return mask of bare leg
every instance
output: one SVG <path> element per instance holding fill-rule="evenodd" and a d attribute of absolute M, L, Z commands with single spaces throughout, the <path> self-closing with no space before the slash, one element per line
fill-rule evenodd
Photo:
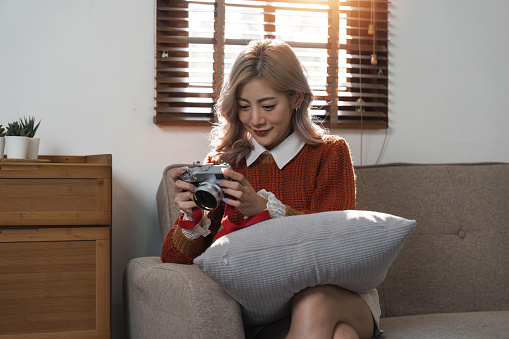
<path fill-rule="evenodd" d="M 361 297 L 354 293 L 335 286 L 328 285 L 309 288 L 298 293 L 293 300 L 291 327 L 287 337 L 289 339 L 297 339 L 301 338 L 310 339 L 334 338 L 335 339 L 368 339 L 372 337 L 374 328 L 374 322 L 369 308 L 365 302 Z"/>
<path fill-rule="evenodd" d="M 359 337 L 356 331 L 350 326 L 345 323 L 339 323 L 334 330 L 333 337 L 333 339 L 343 339 L 345 338 L 358 339 Z"/>

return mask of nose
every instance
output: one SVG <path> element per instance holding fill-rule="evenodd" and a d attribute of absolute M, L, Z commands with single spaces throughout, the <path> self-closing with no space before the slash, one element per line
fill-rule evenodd
<path fill-rule="evenodd" d="M 265 119 L 263 113 L 260 108 L 253 108 L 251 111 L 251 124 L 254 126 L 263 126 L 265 123 Z"/>

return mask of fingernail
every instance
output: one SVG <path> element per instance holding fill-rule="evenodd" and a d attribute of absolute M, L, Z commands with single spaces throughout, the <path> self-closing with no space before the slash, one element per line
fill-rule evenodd
<path fill-rule="evenodd" d="M 226 168 L 224 168 L 223 171 L 223 173 L 228 174 L 230 173 L 230 170 Z"/>
<path fill-rule="evenodd" d="M 197 188 L 195 185 L 193 188 L 193 193 Z"/>
<path fill-rule="evenodd" d="M 217 186 L 218 184 L 219 186 L 222 180 L 218 179 L 216 181 Z"/>
<path fill-rule="evenodd" d="M 226 198 L 222 197 L 224 198 L 220 199 L 224 202 L 226 202 Z"/>

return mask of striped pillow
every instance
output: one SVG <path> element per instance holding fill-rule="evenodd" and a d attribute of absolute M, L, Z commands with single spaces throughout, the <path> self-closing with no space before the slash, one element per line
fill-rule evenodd
<path fill-rule="evenodd" d="M 241 306 L 245 326 L 264 324 L 278 320 L 290 314 L 291 300 L 294 294 L 306 288 L 318 285 L 331 284 L 356 292 L 365 292 L 376 287 L 382 283 L 389 267 L 415 226 L 416 222 L 384 213 L 365 211 L 334 211 L 328 212 L 271 219 L 227 235 L 217 241 L 201 255 L 194 260 L 195 265 L 220 284 Z"/>

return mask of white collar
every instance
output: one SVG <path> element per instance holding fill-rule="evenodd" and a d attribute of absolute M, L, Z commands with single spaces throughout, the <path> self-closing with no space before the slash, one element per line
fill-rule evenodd
<path fill-rule="evenodd" d="M 286 139 L 273 149 L 269 151 L 264 147 L 259 144 L 254 138 L 251 138 L 251 142 L 254 148 L 248 155 L 246 159 L 247 166 L 249 166 L 255 162 L 261 154 L 268 153 L 272 155 L 279 169 L 281 169 L 293 159 L 300 151 L 304 147 L 305 143 L 301 140 L 295 132 L 286 138 Z"/>

